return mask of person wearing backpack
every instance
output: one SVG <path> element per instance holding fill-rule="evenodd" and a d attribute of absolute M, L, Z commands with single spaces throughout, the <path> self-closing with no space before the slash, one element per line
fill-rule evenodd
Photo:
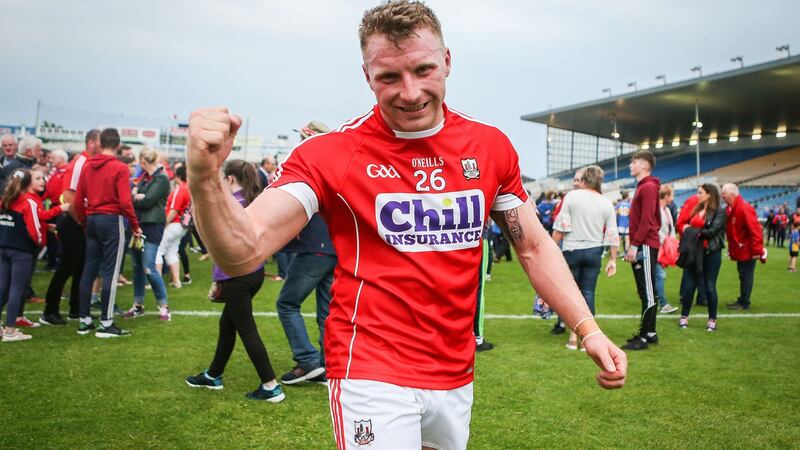
<path fill-rule="evenodd" d="M 156 268 L 160 273 L 164 263 L 168 265 L 172 280 L 170 285 L 178 289 L 182 287 L 179 264 L 180 260 L 178 253 L 180 243 L 187 231 L 189 223 L 183 223 L 183 220 L 189 220 L 185 216 L 190 207 L 191 200 L 188 188 L 186 184 L 186 166 L 180 166 L 175 171 L 176 180 L 175 189 L 168 195 L 165 211 L 167 224 L 156 254 Z"/>

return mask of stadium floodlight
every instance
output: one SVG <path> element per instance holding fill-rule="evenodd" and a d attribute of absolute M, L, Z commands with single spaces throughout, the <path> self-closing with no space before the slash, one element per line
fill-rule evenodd
<path fill-rule="evenodd" d="M 680 140 L 678 139 L 676 139 L 672 141 L 671 146 L 674 147 L 678 147 L 680 144 Z"/>
<path fill-rule="evenodd" d="M 648 150 L 650 147 L 649 143 L 645 143 L 640 146 L 640 148 L 643 150 Z"/>
<path fill-rule="evenodd" d="M 621 134 L 615 131 L 611 133 L 611 135 L 613 139 L 619 139 Z"/>
<path fill-rule="evenodd" d="M 710 144 L 714 144 L 717 143 L 718 139 L 716 137 L 712 137 L 708 139 L 708 143 Z"/>
<path fill-rule="evenodd" d="M 610 98 L 612 96 L 612 92 L 610 87 L 602 89 L 603 94 L 604 93 L 607 93 Z"/>
<path fill-rule="evenodd" d="M 663 85 L 665 86 L 667 83 L 665 74 L 662 73 L 655 76 L 655 79 L 658 80 L 662 81 Z"/>
<path fill-rule="evenodd" d="M 787 134 L 787 132 L 785 131 L 780 131 L 776 133 L 776 138 L 785 138 Z"/>
<path fill-rule="evenodd" d="M 739 139 L 738 135 L 731 135 L 728 140 L 730 141 L 728 142 L 737 142 Z"/>
<path fill-rule="evenodd" d="M 791 57 L 790 49 L 790 45 L 788 44 L 784 44 L 786 45 L 782 45 L 775 48 L 779 53 L 781 53 L 785 52 L 787 58 Z"/>
<path fill-rule="evenodd" d="M 692 126 L 698 129 L 700 129 L 703 127 L 703 123 L 701 121 L 697 120 L 692 122 Z"/>
<path fill-rule="evenodd" d="M 660 149 L 663 148 L 663 140 L 660 140 L 656 142 L 655 147 L 656 149 Z"/>
<path fill-rule="evenodd" d="M 638 84 L 636 81 L 632 81 L 627 84 L 627 87 L 633 87 L 635 92 L 639 91 L 638 90 Z"/>
<path fill-rule="evenodd" d="M 697 65 L 690 68 L 690 71 L 694 72 L 698 72 L 699 77 L 702 77 L 702 67 L 701 65 Z"/>
<path fill-rule="evenodd" d="M 689 142 L 689 145 L 692 146 L 696 145 L 699 142 L 695 139 L 691 139 Z"/>
<path fill-rule="evenodd" d="M 744 66 L 743 62 L 743 58 L 740 54 L 739 56 L 732 57 L 731 56 L 730 61 L 734 63 L 738 62 L 740 66 L 740 68 L 743 68 Z"/>
<path fill-rule="evenodd" d="M 752 140 L 760 140 L 762 137 L 762 135 L 760 134 L 753 134 L 751 137 Z"/>

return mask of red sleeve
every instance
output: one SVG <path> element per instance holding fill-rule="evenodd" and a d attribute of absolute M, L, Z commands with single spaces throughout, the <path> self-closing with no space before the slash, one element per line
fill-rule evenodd
<path fill-rule="evenodd" d="M 26 198 L 23 213 L 23 218 L 28 232 L 31 237 L 37 246 L 41 247 L 44 243 L 44 237 L 38 216 L 38 205 L 36 201 L 31 198 Z"/>
<path fill-rule="evenodd" d="M 632 246 L 641 247 L 647 240 L 649 231 L 653 227 L 660 228 L 660 224 L 655 222 L 656 217 L 660 217 L 660 213 L 658 203 L 658 188 L 653 184 L 647 182 L 637 194 L 640 198 L 641 210 L 639 225 L 634 236 L 631 236 L 630 242 Z"/>
<path fill-rule="evenodd" d="M 308 138 L 296 147 L 285 161 L 280 164 L 276 172 L 274 181 L 269 185 L 269 189 L 277 188 L 285 191 L 297 199 L 303 206 L 309 220 L 317 212 L 330 202 L 329 194 L 332 198 L 341 177 L 338 173 L 340 168 L 346 167 L 353 154 L 347 151 L 355 147 L 343 133 L 328 133 Z M 338 152 L 343 160 L 344 164 L 331 164 L 330 156 Z"/>
<path fill-rule="evenodd" d="M 53 219 L 61 214 L 62 210 L 60 204 L 48 210 L 44 210 L 40 209 L 38 215 L 39 220 L 45 222 Z"/>
<path fill-rule="evenodd" d="M 127 166 L 121 163 L 116 175 L 116 185 L 118 197 L 120 201 L 120 208 L 123 214 L 128 220 L 132 230 L 136 230 L 140 228 L 133 206 L 130 187 L 129 170 Z"/>
<path fill-rule="evenodd" d="M 752 243 L 751 247 L 752 249 L 752 253 L 751 257 L 761 257 L 764 249 L 763 234 L 761 224 L 759 223 L 757 215 L 754 209 L 751 205 L 747 204 L 745 209 L 743 207 L 744 218 L 746 222 L 748 230 L 751 236 Z"/>
<path fill-rule="evenodd" d="M 75 192 L 73 208 L 76 216 L 80 224 L 85 224 L 86 220 L 85 196 L 86 186 L 86 177 L 81 177 L 77 184 Z M 65 185 L 67 180 L 65 179 Z"/>
<path fill-rule="evenodd" d="M 188 189 L 184 184 L 180 190 L 180 195 L 175 204 L 176 208 L 181 215 L 186 211 L 190 204 L 191 200 Z"/>
<path fill-rule="evenodd" d="M 681 208 L 677 221 L 677 225 L 676 225 L 678 233 L 682 234 L 684 226 L 688 224 L 691 218 L 691 212 L 696 204 L 698 202 L 694 201 L 697 199 L 696 195 L 693 195 L 686 200 Z"/>
<path fill-rule="evenodd" d="M 497 130 L 498 138 L 497 146 L 498 178 L 500 184 L 500 188 L 495 199 L 491 207 L 491 211 L 503 211 L 516 208 L 524 203 L 528 199 L 528 195 L 522 184 L 519 165 L 519 158 L 517 153 L 510 141 L 503 133 Z"/>

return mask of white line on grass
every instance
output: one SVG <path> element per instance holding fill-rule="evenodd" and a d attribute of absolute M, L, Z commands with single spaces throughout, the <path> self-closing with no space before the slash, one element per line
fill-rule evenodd
<path fill-rule="evenodd" d="M 800 318 L 800 313 L 741 313 L 739 314 L 718 314 L 718 318 L 746 319 L 769 318 Z M 222 311 L 204 310 L 171 310 L 172 315 L 198 317 L 215 317 L 220 315 Z M 526 320 L 543 320 L 538 316 L 528 315 L 485 314 L 485 319 Z M 596 318 L 605 320 L 636 319 L 640 319 L 641 315 L 602 314 L 598 314 Z M 275 312 L 252 312 L 255 317 L 276 317 L 279 315 Z M 309 318 L 315 318 L 317 314 L 311 313 L 302 313 L 302 316 Z M 144 314 L 152 317 L 160 314 L 159 312 L 151 311 Z M 707 317 L 707 314 L 694 314 L 689 317 L 698 318 Z M 28 310 L 28 314 L 41 314 L 43 311 Z M 677 314 L 670 317 L 677 318 Z M 665 314 L 660 316 L 665 318 Z"/>

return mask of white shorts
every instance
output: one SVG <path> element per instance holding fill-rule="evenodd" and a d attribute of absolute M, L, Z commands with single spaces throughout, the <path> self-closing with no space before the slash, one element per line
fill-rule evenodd
<path fill-rule="evenodd" d="M 338 450 L 353 449 L 367 449 L 418 450 L 423 446 L 444 450 L 466 449 L 469 437 L 469 427 L 473 397 L 473 383 L 451 390 L 430 390 L 404 387 L 382 382 L 367 380 L 329 379 L 329 398 L 335 439 Z"/>
<path fill-rule="evenodd" d="M 156 254 L 156 263 L 160 264 L 163 258 L 167 265 L 175 264 L 179 262 L 179 254 L 178 256 L 180 242 L 187 230 L 179 223 L 170 223 L 165 228 L 162 239 Z"/>

